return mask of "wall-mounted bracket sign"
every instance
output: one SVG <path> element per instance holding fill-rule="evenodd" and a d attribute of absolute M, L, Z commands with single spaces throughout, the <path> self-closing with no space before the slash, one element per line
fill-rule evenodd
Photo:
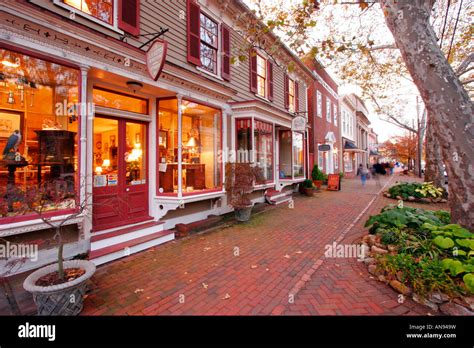
<path fill-rule="evenodd" d="M 330 151 L 331 148 L 329 144 L 323 144 L 318 146 L 318 150 L 322 152 L 326 151 Z"/>
<path fill-rule="evenodd" d="M 306 119 L 302 116 L 296 116 L 296 117 L 292 119 L 292 131 L 304 132 L 306 129 Z"/>
<path fill-rule="evenodd" d="M 166 59 L 167 49 L 168 44 L 166 40 L 156 39 L 148 50 L 146 54 L 146 61 L 148 72 L 152 79 L 156 81 L 159 77 L 164 65 Z"/>

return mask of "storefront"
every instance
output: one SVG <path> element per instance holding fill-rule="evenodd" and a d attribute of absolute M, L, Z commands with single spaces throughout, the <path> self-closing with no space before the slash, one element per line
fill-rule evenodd
<path fill-rule="evenodd" d="M 365 151 L 359 149 L 356 145 L 354 141 L 347 139 L 343 137 L 342 139 L 343 143 L 343 161 L 344 171 L 345 177 L 350 178 L 354 178 L 357 174 L 357 154 Z"/>

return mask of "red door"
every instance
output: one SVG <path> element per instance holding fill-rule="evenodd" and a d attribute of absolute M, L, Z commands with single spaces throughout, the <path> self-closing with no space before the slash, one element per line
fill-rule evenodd
<path fill-rule="evenodd" d="M 96 116 L 94 120 L 93 159 L 93 227 L 94 231 L 106 229 L 142 221 L 149 218 L 148 212 L 147 143 L 147 135 L 148 129 L 147 124 L 135 121 Z"/>

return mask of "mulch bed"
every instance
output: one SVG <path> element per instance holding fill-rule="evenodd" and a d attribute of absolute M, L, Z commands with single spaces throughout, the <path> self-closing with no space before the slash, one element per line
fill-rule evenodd
<path fill-rule="evenodd" d="M 36 281 L 35 285 L 38 286 L 44 286 L 44 287 L 56 285 L 72 281 L 80 277 L 85 274 L 85 270 L 78 268 L 68 268 L 64 270 L 64 277 L 65 278 L 61 279 L 57 271 L 52 272 L 41 277 Z"/>

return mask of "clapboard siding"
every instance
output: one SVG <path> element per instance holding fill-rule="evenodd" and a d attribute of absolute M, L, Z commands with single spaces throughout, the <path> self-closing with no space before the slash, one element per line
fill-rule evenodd
<path fill-rule="evenodd" d="M 141 35 L 160 32 L 160 27 L 167 28 L 168 32 L 160 38 L 168 40 L 168 47 L 167 62 L 179 66 L 220 84 L 231 88 L 236 91 L 236 95 L 229 101 L 241 101 L 259 99 L 249 89 L 249 64 L 248 59 L 237 64 L 231 64 L 231 81 L 227 82 L 198 70 L 195 66 L 187 62 L 187 43 L 186 0 L 158 0 L 154 1 L 140 1 L 140 27 Z M 273 102 L 267 102 L 284 111 L 284 74 L 286 69 L 274 64 L 274 97 Z M 121 38 L 120 34 L 104 27 L 77 14 L 74 21 L 78 23 L 117 39 Z M 69 11 L 54 4 L 53 1 L 31 0 L 37 6 L 65 17 L 69 17 Z M 234 57 L 242 52 L 238 48 L 245 47 L 245 40 L 235 30 L 231 28 L 231 53 Z M 126 42 L 137 47 L 149 40 L 153 36 L 151 35 L 136 37 L 127 37 Z M 303 82 L 300 80 L 300 111 L 306 111 L 306 95 Z M 206 10 L 202 4 L 201 9 Z"/>

